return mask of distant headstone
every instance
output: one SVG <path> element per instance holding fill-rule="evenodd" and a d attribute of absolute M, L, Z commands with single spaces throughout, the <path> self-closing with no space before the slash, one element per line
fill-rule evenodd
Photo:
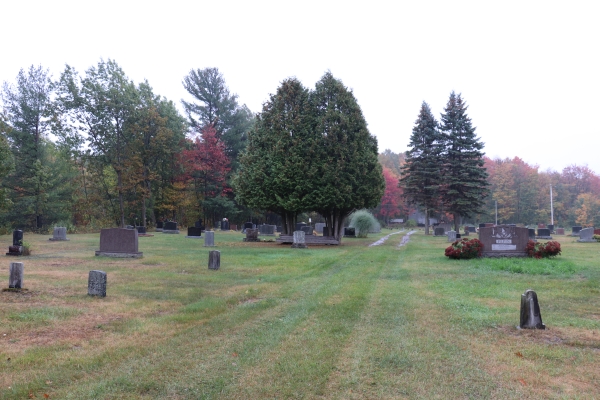
<path fill-rule="evenodd" d="M 53 237 L 48 240 L 53 241 L 66 241 L 70 240 L 65 236 L 67 232 L 66 227 L 54 227 L 53 230 Z"/>
<path fill-rule="evenodd" d="M 275 227 L 274 225 L 270 225 L 262 224 L 264 225 L 259 225 L 257 230 L 260 235 L 270 236 L 274 236 L 275 232 Z"/>
<path fill-rule="evenodd" d="M 447 232 L 448 242 L 455 242 L 457 239 L 457 232 L 452 230 Z"/>
<path fill-rule="evenodd" d="M 538 225 L 538 229 L 542 228 L 546 228 L 546 225 L 542 223 L 539 223 Z"/>
<path fill-rule="evenodd" d="M 550 234 L 550 229 L 546 228 L 539 228 L 538 227 L 537 238 L 542 239 L 552 239 L 551 235 Z"/>
<path fill-rule="evenodd" d="M 482 257 L 527 257 L 526 248 L 529 238 L 529 230 L 525 228 L 503 225 L 487 228 L 480 228 L 479 233 L 479 240 L 484 244 Z"/>
<path fill-rule="evenodd" d="M 248 228 L 244 231 L 246 231 L 246 236 L 243 240 L 243 241 L 248 242 L 259 242 L 260 240 L 258 237 L 259 230 L 253 229 Z"/>
<path fill-rule="evenodd" d="M 228 231 L 230 230 L 230 226 L 228 221 L 222 221 L 221 224 L 221 231 Z"/>
<path fill-rule="evenodd" d="M 580 231 L 582 230 L 582 226 L 573 226 L 572 229 L 572 235 L 574 236 L 578 236 Z"/>
<path fill-rule="evenodd" d="M 145 235 L 146 233 L 146 227 L 142 226 L 138 226 L 137 228 L 136 226 L 138 233 L 139 234 Z"/>
<path fill-rule="evenodd" d="M 552 235 L 553 232 L 554 234 L 554 224 L 548 224 L 547 227 Z"/>
<path fill-rule="evenodd" d="M 485 227 L 492 227 L 496 224 L 493 223 L 485 223 Z"/>
<path fill-rule="evenodd" d="M 480 223 L 479 225 L 479 229 L 480 228 L 486 227 L 486 224 L 484 223 Z"/>
<path fill-rule="evenodd" d="M 186 238 L 197 238 L 201 239 L 202 237 L 202 231 L 201 227 L 188 227 L 187 235 Z"/>
<path fill-rule="evenodd" d="M 351 228 L 347 227 L 349 228 L 344 228 L 344 237 L 346 237 L 355 238 L 356 236 L 355 228 Z"/>
<path fill-rule="evenodd" d="M 118 228 L 110 228 L 108 229 L 102 229 L 100 233 L 100 250 L 95 252 L 95 256 L 103 256 L 123 258 L 141 258 L 144 254 L 138 251 L 138 234 L 137 230 L 124 229 Z"/>
<path fill-rule="evenodd" d="M 301 230 L 306 233 L 304 234 L 306 235 L 313 235 L 313 230 L 312 226 L 308 225 L 304 226 L 303 226 Z"/>
<path fill-rule="evenodd" d="M 300 223 L 296 223 L 295 230 L 295 231 L 299 231 L 303 229 L 301 228 L 307 225 L 306 224 L 305 222 L 298 222 Z"/>
<path fill-rule="evenodd" d="M 178 229 L 177 222 L 172 221 L 168 221 L 164 223 L 163 229 L 163 233 L 168 234 L 179 234 L 180 232 Z"/>
<path fill-rule="evenodd" d="M 156 231 L 158 232 L 162 232 L 163 230 L 164 223 L 161 221 L 157 221 L 156 224 Z"/>
<path fill-rule="evenodd" d="M 88 295 L 93 296 L 106 297 L 107 276 L 106 272 L 98 270 L 89 271 L 88 282 Z"/>
<path fill-rule="evenodd" d="M 594 232 L 594 230 L 591 226 L 590 228 L 586 228 L 582 229 L 579 233 L 580 239 L 577 240 L 577 242 L 595 242 L 597 241 L 593 238 Z"/>
<path fill-rule="evenodd" d="M 9 289 L 22 289 L 23 287 L 24 267 L 23 263 L 19 262 L 11 262 L 9 265 Z"/>
<path fill-rule="evenodd" d="M 204 247 L 213 247 L 215 246 L 214 241 L 214 231 L 205 231 L 205 238 Z"/>
<path fill-rule="evenodd" d="M 128 229 L 132 230 L 136 228 L 132 225 L 126 225 L 125 229 Z"/>
<path fill-rule="evenodd" d="M 208 270 L 209 269 L 214 270 L 218 270 L 220 267 L 220 251 L 216 250 L 214 250 L 209 252 Z"/>
<path fill-rule="evenodd" d="M 477 231 L 475 226 L 468 226 L 467 228 L 469 233 L 476 233 Z"/>
<path fill-rule="evenodd" d="M 434 230 L 434 236 L 445 236 L 445 232 L 444 228 L 436 227 Z"/>
<path fill-rule="evenodd" d="M 276 226 L 276 232 L 280 233 L 283 232 L 283 226 Z"/>
<path fill-rule="evenodd" d="M 545 325 L 543 324 L 537 296 L 533 290 L 529 289 L 521 297 L 520 322 L 519 328 L 524 329 L 545 329 Z"/>
<path fill-rule="evenodd" d="M 237 225 L 235 224 L 231 224 L 230 226 L 230 230 L 237 231 Z"/>
<path fill-rule="evenodd" d="M 529 238 L 530 240 L 534 240 L 535 242 L 536 238 L 536 230 L 534 229 L 528 229 L 529 234 Z"/>
<path fill-rule="evenodd" d="M 8 256 L 19 256 L 23 255 L 23 231 L 21 230 L 16 230 L 14 231 L 13 232 L 13 245 L 9 247 L 9 252 L 5 254 Z"/>
<path fill-rule="evenodd" d="M 253 225 L 255 225 L 251 222 L 247 222 L 245 223 L 244 224 L 244 229 L 253 229 Z"/>
<path fill-rule="evenodd" d="M 325 225 L 322 229 L 322 235 L 325 237 L 329 236 L 333 236 L 330 232 L 330 228 L 326 226 Z"/>
<path fill-rule="evenodd" d="M 301 230 L 299 231 L 294 231 L 293 234 L 293 243 L 291 247 L 294 248 L 308 248 L 305 238 L 305 232 Z"/>
<path fill-rule="evenodd" d="M 564 228 L 556 228 L 556 234 L 559 235 L 564 235 L 565 233 Z"/>
<path fill-rule="evenodd" d="M 461 239 L 462 234 L 461 236 L 461 234 L 457 232 L 456 235 L 456 239 Z"/>
<path fill-rule="evenodd" d="M 325 223 L 315 223 L 315 230 L 317 233 L 318 234 L 322 234 L 323 232 L 323 227 L 327 226 L 326 225 Z"/>

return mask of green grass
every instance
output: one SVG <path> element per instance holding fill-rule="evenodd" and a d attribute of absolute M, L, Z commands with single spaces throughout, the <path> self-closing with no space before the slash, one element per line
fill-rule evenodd
<path fill-rule="evenodd" d="M 600 398 L 600 264 L 600 244 L 583 246 L 566 238 L 562 239 L 563 255 L 551 260 L 507 259 L 450 260 L 443 256 L 446 240 L 416 233 L 407 246 L 397 247 L 404 234 L 393 235 L 381 246 L 367 247 L 390 231 L 385 232 L 362 239 L 345 239 L 343 246 L 297 249 L 271 243 L 242 243 L 242 234 L 217 232 L 215 240 L 221 253 L 221 270 L 208 271 L 208 250 L 201 241 L 157 233 L 154 237 L 139 238 L 144 259 L 128 260 L 93 257 L 99 241 L 99 235 L 69 235 L 70 243 L 51 243 L 44 236 L 26 235 L 34 251 L 32 256 L 20 259 L 25 263 L 25 293 L 0 293 L 0 399 L 44 398 L 79 399 L 191 399 L 328 398 L 342 399 L 393 398 Z M 520 294 L 530 288 L 537 291 L 547 331 L 518 331 Z M 108 272 L 107 298 L 87 297 L 87 272 L 96 268 Z M 8 245 L 11 237 L 1 236 L 0 246 Z M 8 260 L 0 273 L 8 273 Z"/>

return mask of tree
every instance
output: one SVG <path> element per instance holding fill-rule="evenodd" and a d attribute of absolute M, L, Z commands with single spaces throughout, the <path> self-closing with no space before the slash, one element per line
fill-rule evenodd
<path fill-rule="evenodd" d="M 405 213 L 403 199 L 403 194 L 402 190 L 398 185 L 399 177 L 393 173 L 389 168 L 383 167 L 383 174 L 385 181 L 385 191 L 377 210 L 376 214 L 386 222 L 391 218 L 400 216 L 400 215 Z"/>
<path fill-rule="evenodd" d="M 0 210 L 7 208 L 11 203 L 10 199 L 8 199 L 7 194 L 8 190 L 4 186 L 4 180 L 8 174 L 12 172 L 14 168 L 14 162 L 8 141 L 6 136 L 10 129 L 10 128 L 5 122 L 5 118 L 3 114 L 0 114 Z"/>
<path fill-rule="evenodd" d="M 196 102 L 189 102 L 181 100 L 189 119 L 191 126 L 197 129 L 201 129 L 209 125 L 213 126 L 219 139 L 225 144 L 226 153 L 230 160 L 233 168 L 237 171 L 238 157 L 246 145 L 247 133 L 251 128 L 253 120 L 251 111 L 244 105 L 240 106 L 237 101 L 237 95 L 230 93 L 223 77 L 216 67 L 203 69 L 191 70 L 182 82 L 184 87 Z"/>
<path fill-rule="evenodd" d="M 440 186 L 442 182 L 442 154 L 444 150 L 444 137 L 438 130 L 438 124 L 427 103 L 423 102 L 411 136 L 405 162 L 401 169 L 402 175 L 398 185 L 403 188 L 403 195 L 410 204 L 422 206 L 425 210 L 425 233 L 429 235 L 429 221 L 430 211 L 440 206 Z"/>
<path fill-rule="evenodd" d="M 310 209 L 311 205 L 308 201 L 308 194 L 315 190 L 319 184 L 314 165 L 320 161 L 315 156 L 317 144 L 313 114 L 308 91 L 297 79 L 292 78 L 284 80 L 277 90 L 263 106 L 262 112 L 258 115 L 253 129 L 249 135 L 248 146 L 240 159 L 241 167 L 234 181 L 234 186 L 238 200 L 251 208 L 275 212 L 282 217 L 284 234 L 291 234 L 295 228 L 296 217 L 299 213 Z"/>
<path fill-rule="evenodd" d="M 452 92 L 441 117 L 441 130 L 445 137 L 445 151 L 443 159 L 443 184 L 441 188 L 442 198 L 445 209 L 453 213 L 455 228 L 458 232 L 461 217 L 468 217 L 480 212 L 488 192 L 487 173 L 484 166 L 484 154 L 481 150 L 485 147 L 476 136 L 475 129 L 472 125 L 471 120 L 467 115 L 467 107 L 460 94 Z"/>
<path fill-rule="evenodd" d="M 314 153 L 307 154 L 307 159 L 316 165 L 311 170 L 311 185 L 314 189 L 309 190 L 308 200 L 314 210 L 320 213 L 336 239 L 341 241 L 345 218 L 354 210 L 375 207 L 379 202 L 385 190 L 385 183 L 382 172 L 382 168 L 378 161 L 377 139 L 368 131 L 365 119 L 353 93 L 328 71 L 317 84 L 311 97 L 314 110 L 317 137 L 315 142 Z"/>

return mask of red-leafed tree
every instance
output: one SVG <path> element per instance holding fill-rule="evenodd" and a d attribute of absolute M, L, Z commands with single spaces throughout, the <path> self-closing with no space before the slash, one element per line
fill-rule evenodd
<path fill-rule="evenodd" d="M 199 210 L 201 215 L 203 215 L 205 220 L 209 217 L 214 221 L 216 211 L 228 192 L 231 190 L 227 185 L 226 177 L 230 169 L 230 162 L 225 153 L 225 146 L 223 142 L 217 138 L 217 133 L 213 125 L 208 125 L 201 129 L 200 137 L 196 137 L 191 149 L 183 151 L 182 156 L 182 164 L 184 165 L 185 177 L 196 197 Z"/>
<path fill-rule="evenodd" d="M 383 174 L 386 186 L 379 208 L 376 213 L 378 217 L 382 218 L 387 223 L 390 218 L 397 217 L 405 213 L 405 207 L 404 200 L 402 196 L 402 189 L 398 187 L 398 181 L 399 177 L 388 168 L 384 167 L 383 170 Z"/>

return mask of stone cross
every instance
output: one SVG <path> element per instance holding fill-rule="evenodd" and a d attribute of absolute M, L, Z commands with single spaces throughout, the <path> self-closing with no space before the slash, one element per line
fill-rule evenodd
<path fill-rule="evenodd" d="M 305 236 L 305 232 L 301 230 L 297 231 L 293 231 L 293 243 L 291 247 L 294 248 L 308 248 L 306 242 Z"/>
<path fill-rule="evenodd" d="M 10 273 L 9 278 L 9 288 L 19 289 L 23 288 L 23 283 L 24 267 L 23 263 L 19 262 L 11 262 L 9 269 Z"/>
<path fill-rule="evenodd" d="M 214 231 L 205 231 L 205 239 L 204 247 L 213 247 L 215 246 L 214 241 Z"/>
<path fill-rule="evenodd" d="M 106 297 L 107 276 L 106 272 L 98 270 L 93 270 L 89 272 L 88 283 L 88 295 L 93 296 Z"/>
<path fill-rule="evenodd" d="M 209 254 L 208 269 L 217 270 L 220 268 L 220 251 L 216 250 L 214 250 L 209 252 Z"/>
<path fill-rule="evenodd" d="M 543 324 L 537 296 L 534 290 L 528 289 L 521 297 L 520 322 L 519 328 L 524 329 L 545 329 L 545 325 Z"/>

